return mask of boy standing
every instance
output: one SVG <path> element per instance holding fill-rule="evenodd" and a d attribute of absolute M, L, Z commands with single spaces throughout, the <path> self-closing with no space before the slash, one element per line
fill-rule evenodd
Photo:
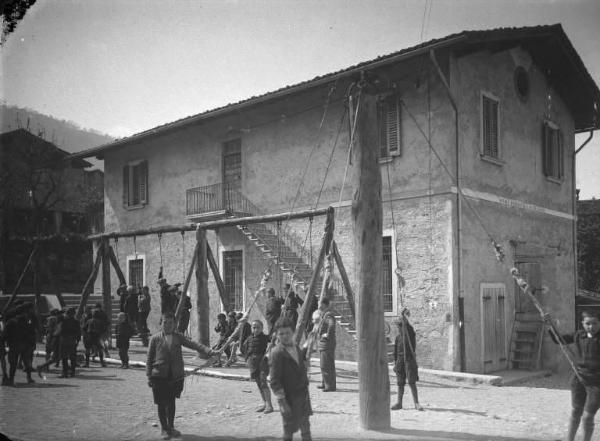
<path fill-rule="evenodd" d="M 246 363 L 250 370 L 250 378 L 255 381 L 257 385 L 263 401 L 263 404 L 256 409 L 257 412 L 271 413 L 273 410 L 270 391 L 267 382 L 267 377 L 269 369 L 268 362 L 265 356 L 269 341 L 269 337 L 263 333 L 263 323 L 259 320 L 253 320 L 251 327 L 252 334 L 243 342 L 243 352 L 246 357 Z"/>
<path fill-rule="evenodd" d="M 574 375 L 570 381 L 572 408 L 568 429 L 567 441 L 574 441 L 580 422 L 583 429 L 583 441 L 591 441 L 593 432 L 595 415 L 600 407 L 600 337 L 599 333 L 600 327 L 600 320 L 597 315 L 589 311 L 583 311 L 582 316 L 582 329 L 572 334 L 560 336 L 566 344 L 574 344 L 576 348 L 576 365 L 579 377 Z M 549 322 L 549 317 L 546 313 L 544 319 Z M 550 334 L 553 340 L 558 343 L 553 334 Z"/>
<path fill-rule="evenodd" d="M 266 317 L 268 324 L 268 335 L 271 336 L 273 332 L 275 323 L 279 318 L 281 314 L 282 305 L 284 304 L 284 298 L 275 295 L 275 290 L 272 288 L 268 288 L 267 295 L 268 299 L 266 305 Z"/>
<path fill-rule="evenodd" d="M 394 356 L 395 362 L 394 371 L 397 377 L 398 393 L 397 403 L 390 408 L 396 410 L 402 409 L 402 401 L 404 392 L 405 384 L 408 383 L 413 397 L 415 409 L 422 411 L 423 407 L 419 403 L 416 383 L 419 379 L 415 352 L 416 346 L 416 335 L 414 330 L 407 318 L 410 314 L 407 308 L 402 310 L 401 317 L 397 322 L 398 328 L 398 335 L 396 336 L 394 348 Z"/>
<path fill-rule="evenodd" d="M 58 332 L 59 338 L 60 352 L 62 360 L 62 375 L 58 376 L 61 378 L 67 378 L 69 374 L 73 377 L 75 374 L 77 346 L 81 335 L 80 326 L 79 322 L 75 318 L 75 309 L 71 307 L 72 308 L 67 309 L 66 316 L 60 323 Z M 69 371 L 69 360 L 71 364 Z"/>
<path fill-rule="evenodd" d="M 127 369 L 129 368 L 129 362 L 128 351 L 130 344 L 130 339 L 134 332 L 133 328 L 131 326 L 128 321 L 125 313 L 120 312 L 117 317 L 118 323 L 116 327 L 116 345 L 119 350 L 119 356 L 122 362 L 120 368 Z"/>
<path fill-rule="evenodd" d="M 322 378 L 322 384 L 316 387 L 321 389 L 325 392 L 336 391 L 335 348 L 336 350 L 336 321 L 333 312 L 329 307 L 329 299 L 323 298 L 320 305 L 320 321 L 317 333 L 318 335 L 318 348 L 320 356 L 320 363 Z"/>
<path fill-rule="evenodd" d="M 301 350 L 295 343 L 293 338 L 294 324 L 288 317 L 280 317 L 275 326 L 278 343 L 272 350 L 270 356 L 270 376 L 271 388 L 278 402 L 283 422 L 283 441 L 292 441 L 293 433 L 300 430 L 302 441 L 312 441 L 311 435 L 309 417 L 312 413 L 308 389 L 309 382 L 307 372 L 307 363 L 305 357 L 305 350 Z"/>
<path fill-rule="evenodd" d="M 152 336 L 147 353 L 146 370 L 149 385 L 152 389 L 154 401 L 158 409 L 158 414 L 161 426 L 161 434 L 163 439 L 168 439 L 172 437 L 178 437 L 182 434 L 174 428 L 174 423 L 176 407 L 175 400 L 180 397 L 184 383 L 184 365 L 181 348 L 182 346 L 187 347 L 208 355 L 213 355 L 214 351 L 202 344 L 191 341 L 184 336 L 175 332 L 175 318 L 173 312 L 162 313 L 162 331 Z"/>

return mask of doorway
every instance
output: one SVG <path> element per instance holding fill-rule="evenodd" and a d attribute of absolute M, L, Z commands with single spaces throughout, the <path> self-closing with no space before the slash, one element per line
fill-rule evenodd
<path fill-rule="evenodd" d="M 483 372 L 486 373 L 507 369 L 506 331 L 506 318 L 505 285 L 502 283 L 483 283 L 480 285 L 482 336 L 482 344 Z"/>

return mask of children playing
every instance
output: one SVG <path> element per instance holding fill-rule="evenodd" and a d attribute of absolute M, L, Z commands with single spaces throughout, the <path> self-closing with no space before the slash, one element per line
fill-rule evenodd
<path fill-rule="evenodd" d="M 307 372 L 307 363 L 305 357 L 305 350 L 301 350 L 295 343 L 293 338 L 294 328 L 294 322 L 286 317 L 281 317 L 275 324 L 276 334 L 279 342 L 270 352 L 270 382 L 273 393 L 277 399 L 282 417 L 284 434 L 282 440 L 287 441 L 293 440 L 293 433 L 300 430 L 302 441 L 311 441 L 311 437 L 309 417 L 312 413 L 308 388 L 309 382 Z"/>
<path fill-rule="evenodd" d="M 600 406 L 600 333 L 600 319 L 596 314 L 586 310 L 582 314 L 582 329 L 572 334 L 561 336 L 565 344 L 574 344 L 576 349 L 576 365 L 579 376 L 573 375 L 570 381 L 572 409 L 568 427 L 567 441 L 573 441 L 581 423 L 583 431 L 583 441 L 591 441 L 594 428 L 594 417 Z M 547 322 L 550 317 L 546 314 L 544 318 Z M 552 339 L 558 343 L 551 332 Z"/>
<path fill-rule="evenodd" d="M 175 401 L 182 393 L 184 381 L 184 366 L 181 347 L 184 346 L 209 355 L 215 354 L 210 348 L 199 343 L 193 342 L 182 335 L 174 332 L 175 328 L 175 317 L 173 312 L 167 312 L 162 314 L 162 331 L 152 336 L 147 354 L 146 369 L 149 385 L 152 389 L 154 401 L 158 408 L 158 414 L 161 426 L 161 433 L 163 440 L 182 435 L 174 427 L 175 412 L 176 408 Z"/>
<path fill-rule="evenodd" d="M 134 331 L 131 325 L 129 324 L 127 315 L 121 311 L 117 317 L 118 322 L 116 328 L 116 345 L 119 351 L 119 356 L 121 360 L 121 364 L 120 368 L 125 369 L 129 369 L 129 359 L 128 352 L 130 344 L 130 338 L 134 335 Z"/>
<path fill-rule="evenodd" d="M 390 408 L 393 410 L 403 409 L 402 404 L 405 384 L 408 383 L 413 397 L 415 409 L 422 411 L 423 409 L 419 403 L 416 383 L 419 379 L 418 374 L 418 368 L 415 351 L 416 347 L 416 337 L 414 329 L 409 323 L 407 318 L 410 314 L 408 310 L 404 309 L 397 323 L 398 327 L 398 335 L 396 336 L 394 348 L 394 358 L 395 362 L 394 371 L 397 377 L 398 392 L 397 403 Z"/>
<path fill-rule="evenodd" d="M 89 367 L 90 356 L 92 352 L 97 353 L 102 367 L 106 367 L 106 363 L 104 361 L 104 352 L 101 338 L 105 328 L 105 324 L 98 310 L 94 310 L 92 313 L 92 318 L 87 320 L 84 325 L 87 336 L 88 342 L 86 346 L 85 363 L 85 367 Z"/>
<path fill-rule="evenodd" d="M 265 355 L 269 341 L 269 337 L 263 333 L 263 323 L 259 320 L 253 320 L 251 327 L 251 334 L 243 343 L 243 352 L 246 357 L 246 363 L 250 370 L 250 378 L 255 381 L 257 385 L 263 401 L 262 405 L 257 408 L 257 412 L 272 413 L 273 409 L 271 401 L 271 394 L 267 382 L 267 378 L 269 367 Z"/>
<path fill-rule="evenodd" d="M 231 333 L 229 325 L 226 318 L 226 315 L 220 312 L 217 316 L 217 325 L 214 329 L 219 335 L 219 339 L 213 347 L 214 350 L 219 350 L 226 343 L 228 338 Z M 220 354 L 218 359 L 213 366 L 217 367 L 221 367 L 222 365 Z M 229 347 L 226 347 L 224 350 L 228 360 L 231 353 Z"/>

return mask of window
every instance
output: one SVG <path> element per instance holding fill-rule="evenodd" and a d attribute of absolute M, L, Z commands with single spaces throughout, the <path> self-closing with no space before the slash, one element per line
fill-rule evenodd
<path fill-rule="evenodd" d="M 482 93 L 482 155 L 487 158 L 500 159 L 499 138 L 499 101 L 491 96 Z"/>
<path fill-rule="evenodd" d="M 382 247 L 381 292 L 383 299 L 383 304 L 384 312 L 394 312 L 393 277 L 393 251 L 392 236 L 384 236 L 383 238 Z"/>
<path fill-rule="evenodd" d="M 380 99 L 378 106 L 379 145 L 380 153 L 380 158 L 386 158 L 401 155 L 401 129 L 400 106 L 397 94 Z"/>
<path fill-rule="evenodd" d="M 125 207 L 134 208 L 143 206 L 148 203 L 148 168 L 147 161 L 143 160 L 129 163 L 123 167 L 123 204 Z"/>
<path fill-rule="evenodd" d="M 223 251 L 223 282 L 225 286 L 225 291 L 229 304 L 230 309 L 233 310 L 239 311 L 244 309 L 243 300 L 243 250 L 236 250 L 232 251 Z"/>
<path fill-rule="evenodd" d="M 542 154 L 543 172 L 546 177 L 560 180 L 564 177 L 563 142 L 562 134 L 558 127 L 549 122 L 544 122 L 542 129 Z"/>
<path fill-rule="evenodd" d="M 128 284 L 134 287 L 144 286 L 144 256 L 129 256 L 127 260 L 128 262 Z"/>

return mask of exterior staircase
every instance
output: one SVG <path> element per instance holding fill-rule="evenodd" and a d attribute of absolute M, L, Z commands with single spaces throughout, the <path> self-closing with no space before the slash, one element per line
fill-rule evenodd
<path fill-rule="evenodd" d="M 262 253 L 264 259 L 272 261 L 284 274 L 292 276 L 305 293 L 308 289 L 313 272 L 313 268 L 307 262 L 311 262 L 310 250 L 306 250 L 300 244 L 300 240 L 287 233 L 280 234 L 279 239 L 277 232 L 271 230 L 267 224 L 253 224 L 249 226 L 241 225 L 237 226 L 238 230 Z M 333 274 L 330 284 L 330 291 L 332 295 L 330 305 L 335 312 L 336 318 L 340 326 L 356 339 L 356 333 L 354 321 L 346 298 L 343 283 Z M 321 275 L 316 281 L 317 296 L 322 290 L 323 279 Z"/>
<path fill-rule="evenodd" d="M 512 369 L 536 370 L 540 368 L 540 359 L 544 325 L 540 318 L 539 314 L 517 313 L 515 317 L 511 338 L 510 355 L 510 364 Z"/>
<path fill-rule="evenodd" d="M 113 297 L 111 301 L 112 307 L 111 321 L 112 331 L 112 335 L 115 336 L 115 329 L 117 321 L 117 316 L 120 311 L 120 302 L 119 298 Z M 62 294 L 63 299 L 65 304 L 64 307 L 66 308 L 73 307 L 77 309 L 79 305 L 81 298 L 81 294 Z M 93 306 L 98 303 L 103 304 L 103 300 L 101 295 L 91 294 L 88 298 L 86 306 Z"/>

